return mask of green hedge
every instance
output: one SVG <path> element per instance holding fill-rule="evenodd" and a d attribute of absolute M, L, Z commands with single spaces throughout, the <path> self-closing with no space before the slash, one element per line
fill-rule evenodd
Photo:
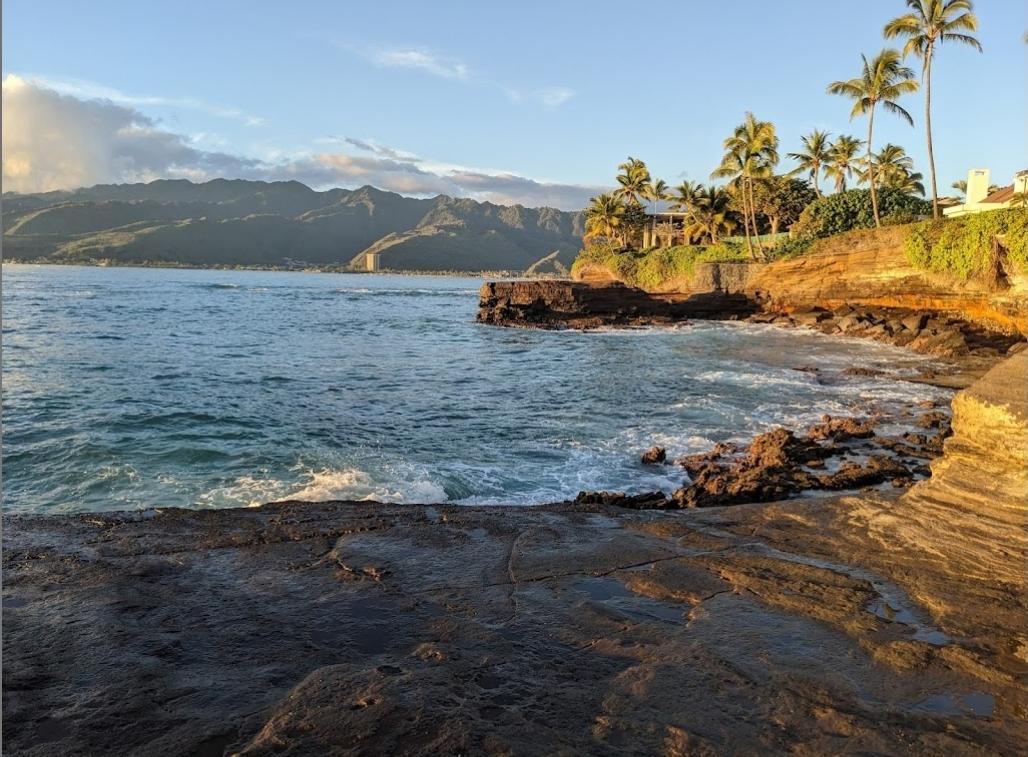
<path fill-rule="evenodd" d="M 582 250 L 572 265 L 572 273 L 589 263 L 606 268 L 627 284 L 645 289 L 653 289 L 674 278 L 692 276 L 699 262 L 749 261 L 744 246 L 731 243 L 722 243 L 714 246 L 685 245 L 641 251 L 619 251 L 606 244 L 591 245 Z"/>
<path fill-rule="evenodd" d="M 905 252 L 912 265 L 923 270 L 954 275 L 965 280 L 981 274 L 990 262 L 992 254 L 992 238 L 1003 234 L 1008 259 L 1018 271 L 1028 272 L 1028 211 L 1021 209 L 1005 209 L 974 214 L 938 221 L 928 221 L 915 225 L 905 239 Z"/>
<path fill-rule="evenodd" d="M 830 236 L 858 228 L 871 228 L 875 225 L 869 189 L 856 189 L 825 196 L 807 206 L 791 229 L 793 236 L 810 239 Z M 922 199 L 891 188 L 878 189 L 879 213 L 884 224 L 888 225 L 911 222 L 930 213 L 931 207 L 930 203 Z"/>

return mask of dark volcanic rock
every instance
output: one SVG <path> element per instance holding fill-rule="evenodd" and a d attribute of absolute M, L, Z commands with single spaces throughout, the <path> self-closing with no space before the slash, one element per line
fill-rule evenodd
<path fill-rule="evenodd" d="M 910 479 L 910 472 L 907 467 L 892 458 L 881 456 L 873 456 L 863 465 L 851 462 L 846 462 L 841 465 L 838 471 L 834 473 L 817 475 L 816 479 L 820 488 L 832 490 L 853 489 L 878 484 L 901 477 L 905 479 Z"/>
<path fill-rule="evenodd" d="M 852 439 L 861 439 L 875 436 L 873 423 L 869 421 L 855 418 L 834 418 L 829 415 L 824 415 L 821 422 L 811 427 L 808 432 L 808 437 L 817 440 L 827 440 L 842 441 Z"/>
<path fill-rule="evenodd" d="M 623 492 L 613 492 L 602 491 L 598 492 L 580 492 L 575 499 L 575 504 L 588 505 L 598 505 L 619 507 L 638 510 L 653 509 L 664 509 L 670 506 L 667 496 L 661 492 L 647 492 L 635 495 L 628 495 Z"/>
<path fill-rule="evenodd" d="M 827 451 L 815 442 L 797 437 L 787 429 L 777 429 L 756 437 L 748 448 L 745 456 L 727 463 L 721 462 L 722 454 L 712 452 L 712 459 L 704 461 L 695 457 L 687 462 L 693 484 L 676 491 L 672 497 L 679 507 L 701 507 L 776 500 L 786 498 L 800 488 L 795 474 L 807 461 L 823 459 Z"/>
<path fill-rule="evenodd" d="M 641 462 L 644 464 L 658 464 L 666 462 L 666 451 L 664 447 L 653 446 L 641 456 Z"/>
<path fill-rule="evenodd" d="M 594 328 L 606 325 L 626 326 L 675 323 L 690 318 L 724 318 L 749 315 L 756 309 L 756 304 L 743 294 L 715 291 L 678 295 L 653 294 L 619 284 L 595 285 L 565 280 L 516 280 L 485 283 L 480 290 L 477 320 L 483 323 L 505 326 L 528 326 L 546 328 Z"/>

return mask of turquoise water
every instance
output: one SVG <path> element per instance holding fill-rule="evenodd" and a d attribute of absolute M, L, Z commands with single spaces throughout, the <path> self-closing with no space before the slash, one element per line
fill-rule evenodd
<path fill-rule="evenodd" d="M 584 489 L 674 489 L 683 479 L 676 469 L 643 467 L 637 457 L 648 445 L 661 444 L 673 455 L 705 450 L 718 440 L 742 440 L 776 425 L 799 426 L 831 414 L 887 410 L 941 391 L 875 378 L 837 378 L 825 384 L 798 368 L 816 364 L 828 375 L 853 365 L 909 369 L 921 360 L 895 348 L 764 326 L 706 322 L 666 329 L 582 333 L 500 329 L 474 324 L 479 280 L 460 278 L 153 269 L 3 266 L 3 477 L 5 506 L 14 511 L 79 511 L 164 506 L 229 507 L 285 498 L 529 504 L 564 499 Z"/>

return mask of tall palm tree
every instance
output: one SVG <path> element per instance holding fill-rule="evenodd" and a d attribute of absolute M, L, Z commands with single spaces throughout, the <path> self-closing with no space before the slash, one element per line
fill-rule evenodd
<path fill-rule="evenodd" d="M 815 129 L 808 135 L 801 137 L 802 148 L 800 152 L 786 154 L 788 158 L 797 162 L 797 167 L 788 175 L 796 175 L 807 172 L 811 179 L 812 185 L 817 197 L 823 197 L 819 187 L 820 174 L 830 161 L 831 146 L 828 139 L 830 132 Z"/>
<path fill-rule="evenodd" d="M 711 178 L 729 178 L 739 186 L 747 229 L 746 234 L 748 252 L 752 258 L 756 258 L 750 236 L 750 230 L 757 236 L 757 224 L 753 190 L 753 181 L 773 174 L 774 167 L 778 162 L 778 140 L 773 123 L 756 119 L 752 113 L 748 112 L 743 123 L 736 127 L 732 135 L 724 141 L 725 154 L 719 167 L 711 174 Z"/>
<path fill-rule="evenodd" d="M 620 172 L 616 178 L 619 185 L 614 194 L 629 205 L 637 206 L 641 205 L 641 199 L 644 195 L 646 187 L 650 182 L 650 173 L 644 162 L 630 156 L 626 161 L 618 166 Z"/>
<path fill-rule="evenodd" d="M 923 178 L 922 174 L 913 170 L 913 160 L 900 145 L 886 144 L 880 151 L 872 156 L 870 165 L 865 164 L 860 173 L 861 181 L 868 180 L 870 172 L 873 171 L 881 186 L 897 189 L 907 193 L 924 195 Z"/>
<path fill-rule="evenodd" d="M 834 82 L 827 87 L 828 93 L 840 95 L 853 99 L 855 103 L 851 111 L 851 118 L 860 115 L 868 115 L 867 162 L 871 165 L 873 131 L 875 111 L 878 105 L 906 120 L 912 125 L 914 119 L 896 101 L 900 96 L 918 91 L 918 84 L 911 69 L 903 65 L 901 54 L 897 50 L 886 48 L 869 61 L 866 56 L 862 56 L 863 65 L 861 75 L 852 79 Z M 871 169 L 868 174 L 874 219 L 877 228 L 882 227 L 877 200 L 875 171 Z"/>
<path fill-rule="evenodd" d="M 618 239 L 622 224 L 622 219 L 626 211 L 625 203 L 613 194 L 609 193 L 604 193 L 591 198 L 589 207 L 586 209 L 585 240 L 600 237 L 608 239 Z"/>
<path fill-rule="evenodd" d="M 655 236 L 656 230 L 656 216 L 659 203 L 670 198 L 669 187 L 663 179 L 656 179 L 649 182 L 644 189 L 644 197 L 653 203 L 652 230 Z"/>
<path fill-rule="evenodd" d="M 934 218 L 940 218 L 931 124 L 931 89 L 932 63 L 936 46 L 948 42 L 955 42 L 971 46 L 982 52 L 982 46 L 976 38 L 963 32 L 975 32 L 979 24 L 973 12 L 973 2 L 969 0 L 906 0 L 911 11 L 892 20 L 884 28 L 884 37 L 889 38 L 906 37 L 903 55 L 913 54 L 922 60 L 922 80 L 925 90 L 925 124 Z"/>
<path fill-rule="evenodd" d="M 863 142 L 855 137 L 847 135 L 840 135 L 831 146 L 829 161 L 825 169 L 825 174 L 827 178 L 833 179 L 836 192 L 846 192 L 846 182 L 853 174 L 857 159 L 857 154 L 861 147 Z"/>

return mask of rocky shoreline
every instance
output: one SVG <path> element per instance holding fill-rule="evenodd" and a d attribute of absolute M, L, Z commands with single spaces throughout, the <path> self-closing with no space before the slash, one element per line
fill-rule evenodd
<path fill-rule="evenodd" d="M 675 511 L 638 511 L 585 500 L 531 508 L 283 502 L 250 509 L 4 517 L 4 741 L 9 754 L 274 755 L 341 754 L 525 754 L 545 751 L 598 754 L 839 753 L 962 755 L 1019 753 L 1028 734 L 1028 507 L 1028 449 L 1008 442 L 1028 435 L 1028 355 L 1007 359 L 954 399 L 953 432 L 931 464 L 933 475 L 902 494 L 893 491 Z M 816 442 L 866 438 L 864 428 L 831 419 L 812 432 Z"/>
<path fill-rule="evenodd" d="M 257 508 L 3 516 L 4 743 L 10 754 L 271 755 L 346 754 L 587 754 L 863 753 L 944 755 L 1019 754 L 1028 735 L 1028 447 L 1028 395 L 1028 355 L 1010 338 L 923 313 L 813 309 L 788 313 L 737 312 L 729 317 L 887 340 L 947 355 L 943 375 L 917 379 L 961 388 L 949 411 L 933 404 L 912 408 L 896 433 L 894 418 L 827 418 L 805 430 L 776 429 L 738 447 L 725 445 L 671 462 L 659 447 L 644 453 L 648 465 L 678 465 L 689 482 L 673 494 L 582 493 L 576 500 L 531 508 L 391 505 L 368 502 L 279 502 Z M 527 296 L 549 285 L 568 293 L 563 282 L 532 282 L 535 288 L 490 306 L 494 324 L 518 314 L 515 325 L 567 326 L 575 308 L 584 327 L 608 317 L 587 291 L 575 289 L 557 310 Z M 676 319 L 681 300 L 649 297 L 618 306 L 618 325 Z"/>
<path fill-rule="evenodd" d="M 633 494 L 618 492 L 581 492 L 576 502 L 642 509 L 676 509 L 733 505 L 783 500 L 809 493 L 859 489 L 884 485 L 903 490 L 930 476 L 928 463 L 942 454 L 944 442 L 951 432 L 949 413 L 932 400 L 923 403 L 919 413 L 905 412 L 904 424 L 912 429 L 889 435 L 875 433 L 884 418 L 825 417 L 800 436 L 782 427 L 756 436 L 748 446 L 720 442 L 710 451 L 667 461 L 665 449 L 655 446 L 641 455 L 642 463 L 652 465 L 672 464 L 681 467 L 689 479 L 670 496 L 658 491 Z"/>

